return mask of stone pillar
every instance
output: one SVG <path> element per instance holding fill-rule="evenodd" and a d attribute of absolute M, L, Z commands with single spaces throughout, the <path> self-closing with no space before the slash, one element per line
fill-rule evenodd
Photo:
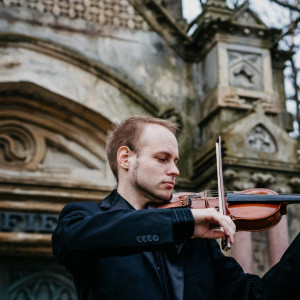
<path fill-rule="evenodd" d="M 241 231 L 243 232 L 237 232 L 235 238 L 235 242 L 232 246 L 231 254 L 238 262 L 246 273 L 253 273 L 253 269 L 252 248 L 252 243 L 251 232 L 247 232 Z"/>
<path fill-rule="evenodd" d="M 271 267 L 279 261 L 282 256 L 282 255 L 289 245 L 289 239 L 288 228 L 287 217 L 288 216 L 284 215 L 278 225 L 269 230 L 268 235 L 269 247 L 269 251 L 270 267 Z"/>

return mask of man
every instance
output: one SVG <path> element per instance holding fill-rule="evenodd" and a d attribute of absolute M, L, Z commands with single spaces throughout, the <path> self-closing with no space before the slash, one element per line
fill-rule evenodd
<path fill-rule="evenodd" d="M 161 204 L 171 200 L 175 179 L 180 174 L 176 165 L 179 158 L 177 141 L 175 135 L 177 129 L 176 124 L 165 120 L 137 116 L 126 120 L 116 127 L 109 137 L 107 144 L 107 155 L 112 170 L 117 180 L 117 188 L 100 203 L 90 202 L 68 204 L 61 213 L 57 227 L 53 235 L 53 252 L 56 257 L 73 275 L 79 299 L 141 299 L 145 300 L 170 299 L 203 299 L 207 300 L 218 299 L 291 299 L 296 290 L 300 271 L 300 240 L 299 236 L 284 255 L 280 263 L 274 267 L 261 279 L 255 275 L 245 274 L 234 259 L 223 255 L 215 239 L 224 236 L 234 243 L 235 226 L 229 217 L 222 215 L 213 209 L 192 209 L 186 208 L 164 209 L 154 209 L 152 204 Z M 210 229 L 216 225 L 222 227 L 223 231 Z"/>

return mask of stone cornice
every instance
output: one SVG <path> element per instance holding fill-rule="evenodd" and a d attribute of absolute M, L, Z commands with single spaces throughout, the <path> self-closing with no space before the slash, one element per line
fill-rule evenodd
<path fill-rule="evenodd" d="M 40 52 L 59 59 L 74 65 L 82 69 L 112 85 L 128 96 L 139 105 L 143 107 L 152 114 L 156 116 L 159 115 L 160 110 L 153 100 L 135 87 L 132 83 L 130 83 L 119 75 L 113 70 L 99 61 L 87 57 L 79 52 L 49 40 L 42 39 L 20 34 L 10 33 L 6 33 L 4 34 L 0 34 L 0 47 L 7 47 L 7 46 L 24 48 Z"/>

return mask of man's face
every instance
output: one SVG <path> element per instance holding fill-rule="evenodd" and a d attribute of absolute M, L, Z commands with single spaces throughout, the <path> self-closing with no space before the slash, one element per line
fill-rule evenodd
<path fill-rule="evenodd" d="M 160 125 L 154 124 L 148 124 L 144 128 L 140 138 L 138 153 L 132 153 L 130 168 L 129 173 L 131 185 L 137 194 L 137 195 L 142 197 L 147 202 L 154 202 L 158 203 L 169 200 L 171 197 L 175 182 L 175 177 L 179 175 L 179 172 L 176 164 L 179 158 L 177 141 L 174 135 L 166 128 Z"/>

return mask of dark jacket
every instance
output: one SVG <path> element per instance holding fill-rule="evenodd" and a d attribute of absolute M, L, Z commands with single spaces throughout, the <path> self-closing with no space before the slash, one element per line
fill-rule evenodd
<path fill-rule="evenodd" d="M 184 234 L 171 209 L 146 209 L 138 210 L 130 209 L 129 204 L 114 191 L 100 203 L 90 202 L 72 203 L 67 205 L 62 212 L 52 240 L 54 255 L 67 269 L 73 276 L 79 299 L 90 299 L 95 300 L 106 299 L 121 300 L 128 299 L 156 300 L 163 299 L 209 300 L 220 299 L 236 300 L 257 299 L 271 300 L 282 299 L 293 299 L 300 276 L 300 237 L 298 236 L 285 254 L 280 263 L 275 266 L 261 279 L 257 275 L 245 274 L 240 266 L 234 259 L 223 255 L 216 241 L 207 239 L 190 239 L 191 231 Z M 181 216 L 182 228 L 188 228 Z M 183 210 L 178 208 L 177 214 Z"/>

